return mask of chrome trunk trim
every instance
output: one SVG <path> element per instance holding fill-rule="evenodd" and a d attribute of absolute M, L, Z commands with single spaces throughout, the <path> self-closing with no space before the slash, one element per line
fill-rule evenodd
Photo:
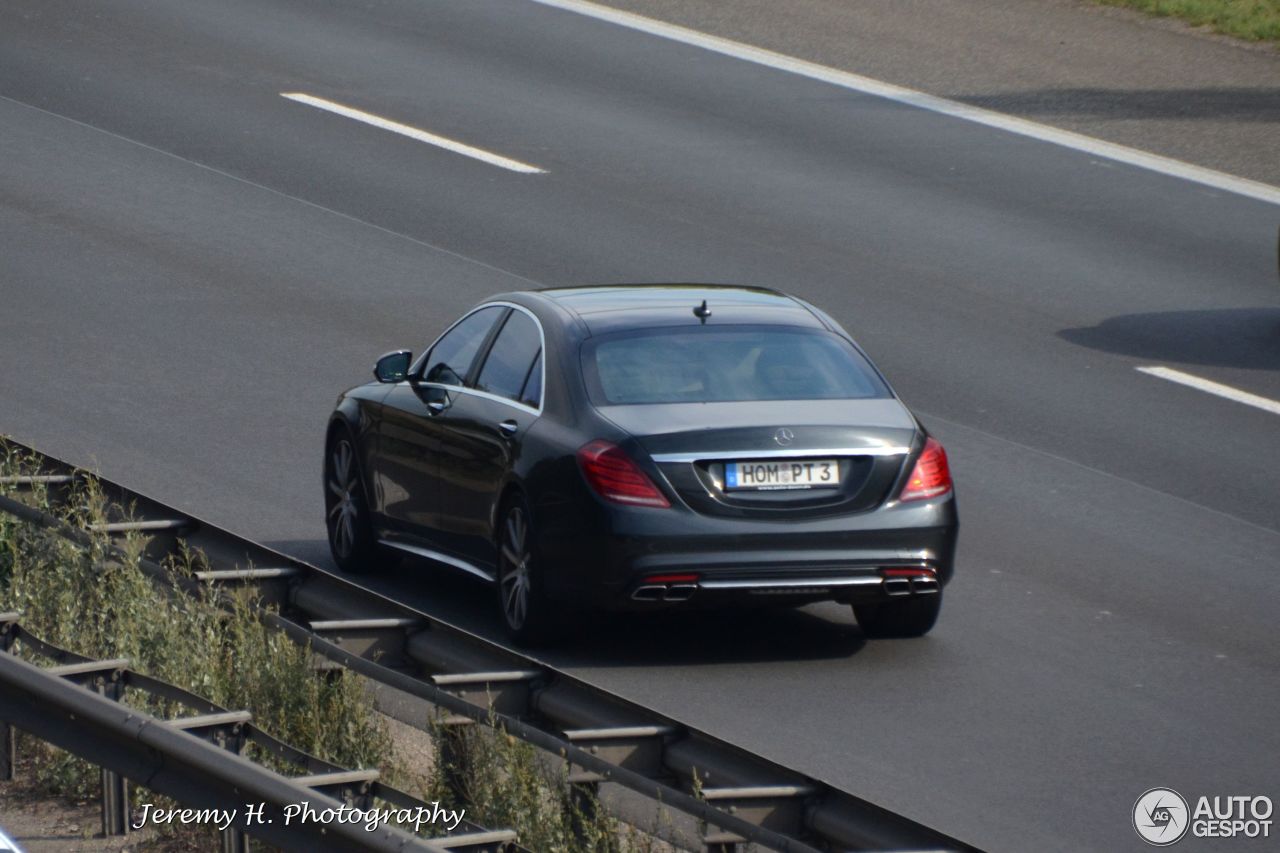
<path fill-rule="evenodd" d="M 910 452 L 910 447 L 890 446 L 801 449 L 713 451 L 651 454 L 651 458 L 658 463 L 680 463 L 704 460 L 745 460 L 787 458 L 805 458 L 871 456 L 887 456 L 904 455 Z"/>

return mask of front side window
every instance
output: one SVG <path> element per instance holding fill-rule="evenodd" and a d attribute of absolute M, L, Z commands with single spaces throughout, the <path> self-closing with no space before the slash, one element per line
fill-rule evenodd
<path fill-rule="evenodd" d="M 457 324 L 438 341 L 427 357 L 423 375 L 423 381 L 448 385 L 462 385 L 478 352 L 493 324 L 506 309 L 500 306 L 490 306 L 476 311 Z"/>
<path fill-rule="evenodd" d="M 862 355 L 844 339 L 821 330 L 773 326 L 708 326 L 651 329 L 605 336 L 589 342 L 582 353 L 583 369 L 592 398 L 600 405 L 661 403 L 886 398 L 891 392 Z"/>
<path fill-rule="evenodd" d="M 531 373 L 541 354 L 541 335 L 536 322 L 523 312 L 513 310 L 495 340 L 476 381 L 476 389 L 501 396 L 537 408 L 539 404 L 540 390 L 533 397 L 533 402 L 528 401 L 526 392 Z M 540 381 L 540 364 L 537 363 Z"/>

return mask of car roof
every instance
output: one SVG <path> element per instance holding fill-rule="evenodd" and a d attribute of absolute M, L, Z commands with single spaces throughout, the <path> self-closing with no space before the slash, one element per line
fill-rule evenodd
<path fill-rule="evenodd" d="M 539 295 L 550 299 L 582 320 L 594 334 L 631 329 L 701 324 L 702 320 L 693 312 L 705 300 L 710 313 L 707 322 L 718 324 L 754 324 L 800 326 L 822 329 L 826 326 L 805 304 L 779 291 L 758 287 L 689 283 L 664 283 L 660 284 L 619 284 L 553 288 L 536 291 Z"/>

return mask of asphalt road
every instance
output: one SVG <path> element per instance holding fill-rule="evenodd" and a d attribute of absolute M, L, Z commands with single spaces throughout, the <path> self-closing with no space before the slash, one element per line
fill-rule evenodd
<path fill-rule="evenodd" d="M 715 280 L 774 285 L 818 302 L 850 327 L 950 452 L 962 506 L 961 560 L 939 627 L 925 641 L 864 643 L 846 610 L 825 605 L 749 623 L 729 616 L 597 621 L 550 660 L 596 683 L 983 847 L 999 850 L 1144 848 L 1129 824 L 1132 802 L 1149 787 L 1170 786 L 1187 795 L 1265 794 L 1280 800 L 1280 686 L 1274 616 L 1280 583 L 1280 415 L 1136 372 L 1138 366 L 1164 365 L 1274 400 L 1280 399 L 1280 284 L 1276 277 L 1276 206 L 908 107 L 520 0 L 335 2 L 123 0 L 107 5 L 2 0 L 0 39 L 0 430 L 239 532 L 327 566 L 318 475 L 325 416 L 340 388 L 366 379 L 374 356 L 401 345 L 420 349 L 460 310 L 497 290 L 601 280 Z M 420 569 L 375 582 L 422 607 L 495 635 L 488 590 Z M 320 97 L 535 165 L 545 174 L 520 174 L 281 97 L 294 91 Z M 1185 849 L 1267 849 L 1238 840 L 1181 844 Z"/>

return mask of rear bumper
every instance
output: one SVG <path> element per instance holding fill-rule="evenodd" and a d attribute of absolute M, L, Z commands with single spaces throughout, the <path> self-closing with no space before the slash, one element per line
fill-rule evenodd
<path fill-rule="evenodd" d="M 938 501 L 887 505 L 865 513 L 794 520 L 770 520 L 709 517 L 678 506 L 662 509 L 607 505 L 596 500 L 578 512 L 549 512 L 538 521 L 548 589 L 552 597 L 569 605 L 608 609 L 642 610 L 667 607 L 792 605 L 824 600 L 847 602 L 873 601 L 900 595 L 928 595 L 940 592 L 953 576 L 958 519 L 953 495 Z"/>
<path fill-rule="evenodd" d="M 697 576 L 690 579 L 640 578 L 631 590 L 629 610 L 673 605 L 740 606 L 791 606 L 816 601 L 831 600 L 848 603 L 912 596 L 932 595 L 941 592 L 936 570 L 923 567 L 893 567 L 864 574 L 835 574 L 827 576 L 814 576 L 798 572 L 789 577 L 753 578 L 724 578 Z"/>

